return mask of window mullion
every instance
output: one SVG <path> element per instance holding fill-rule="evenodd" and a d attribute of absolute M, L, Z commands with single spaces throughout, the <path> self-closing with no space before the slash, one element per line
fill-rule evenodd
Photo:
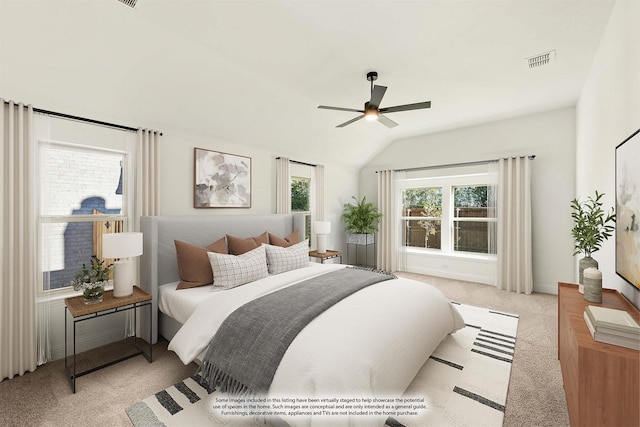
<path fill-rule="evenodd" d="M 453 198 L 451 194 L 452 188 L 450 184 L 444 184 L 442 187 L 442 220 L 441 224 L 442 230 L 441 239 L 441 248 L 444 253 L 452 253 L 452 247 L 453 237 L 452 239 L 453 225 L 452 218 Z"/>

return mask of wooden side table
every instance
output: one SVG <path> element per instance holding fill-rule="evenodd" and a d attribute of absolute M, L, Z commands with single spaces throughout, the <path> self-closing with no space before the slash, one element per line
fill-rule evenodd
<path fill-rule="evenodd" d="M 78 296 L 65 299 L 65 372 L 70 381 L 73 393 L 76 393 L 76 378 L 120 362 L 139 355 L 143 355 L 152 364 L 152 297 L 150 293 L 134 285 L 132 295 L 127 297 L 117 298 L 113 297 L 113 291 L 106 291 L 103 296 L 103 301 L 99 303 L 90 305 L 84 304 L 83 297 Z M 135 333 L 133 341 L 137 352 L 128 355 L 82 372 L 76 372 L 76 324 L 80 322 L 128 310 L 133 310 L 134 316 L 134 326 L 137 322 L 137 309 L 144 306 L 149 306 L 149 351 L 147 355 L 138 344 L 138 339 Z M 68 317 L 66 313 L 70 313 L 73 318 L 73 356 L 72 371 L 68 365 L 67 348 L 67 321 Z"/>
<path fill-rule="evenodd" d="M 558 282 L 558 353 L 570 422 L 572 426 L 640 426 L 640 353 L 636 350 L 600 342 L 593 339 L 584 321 L 584 310 L 587 305 L 605 307 L 627 311 L 636 321 L 640 321 L 640 312 L 618 291 L 611 289 L 603 289 L 602 303 L 587 302 L 578 291 L 578 285 Z"/>
<path fill-rule="evenodd" d="M 319 261 L 323 264 L 326 260 L 338 257 L 340 258 L 340 264 L 342 264 L 342 251 L 328 250 L 324 253 L 319 253 L 315 250 L 311 251 L 309 251 L 309 257 L 317 258 L 321 260 Z"/>

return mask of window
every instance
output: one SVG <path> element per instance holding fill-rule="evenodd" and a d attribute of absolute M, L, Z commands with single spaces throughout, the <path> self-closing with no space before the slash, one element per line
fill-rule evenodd
<path fill-rule="evenodd" d="M 305 236 L 302 238 L 310 240 L 311 226 L 310 198 L 311 188 L 311 179 L 304 177 L 295 177 L 291 176 L 291 211 L 295 213 L 306 213 L 305 218 Z"/>
<path fill-rule="evenodd" d="M 400 194 L 402 202 L 401 223 L 405 247 L 451 254 L 461 253 L 492 254 L 496 253 L 492 237 L 496 220 L 494 194 L 488 173 L 408 179 L 400 183 Z"/>
<path fill-rule="evenodd" d="M 428 187 L 426 188 L 420 188 L 406 189 L 402 191 L 403 209 L 402 215 L 403 227 L 405 231 L 405 245 L 415 247 L 437 249 L 441 249 L 442 221 L 442 187 Z"/>
<path fill-rule="evenodd" d="M 489 187 L 486 185 L 479 185 L 475 186 L 453 186 L 454 200 L 453 235 L 454 251 L 483 253 L 488 254 L 496 254 L 495 245 L 490 245 L 490 228 L 495 222 L 495 204 L 493 200 L 489 200 Z"/>
<path fill-rule="evenodd" d="M 93 254 L 101 258 L 101 238 L 102 234 L 124 231 L 127 226 L 127 186 L 125 185 L 127 156 L 125 152 L 73 145 L 53 143 L 41 143 L 39 152 L 41 169 L 40 176 L 40 245 L 43 291 L 55 290 L 68 287 L 83 264 L 88 264 Z"/>
<path fill-rule="evenodd" d="M 292 177 L 291 182 L 291 208 L 292 212 L 306 212 L 310 211 L 310 178 Z"/>

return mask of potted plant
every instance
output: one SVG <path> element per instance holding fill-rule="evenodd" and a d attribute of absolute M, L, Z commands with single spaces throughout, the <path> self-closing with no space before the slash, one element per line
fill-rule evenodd
<path fill-rule="evenodd" d="M 81 271 L 76 276 L 72 283 L 74 291 L 83 291 L 84 304 L 95 304 L 103 301 L 104 287 L 108 284 L 111 264 L 104 266 L 104 260 L 98 259 L 95 255 L 91 257 L 91 264 L 89 269 L 83 262 Z"/>
<path fill-rule="evenodd" d="M 571 201 L 571 206 L 573 210 L 571 215 L 574 221 L 574 226 L 571 232 L 575 242 L 574 251 L 573 256 L 582 253 L 585 255 L 579 262 L 579 285 L 582 292 L 583 288 L 583 269 L 591 267 L 598 268 L 598 262 L 592 258 L 592 254 L 599 250 L 604 240 L 607 240 L 613 233 L 615 226 L 610 223 L 615 223 L 615 213 L 612 206 L 610 213 L 605 212 L 602 207 L 603 203 L 601 200 L 604 195 L 596 190 L 595 194 L 595 198 L 588 196 L 586 201 L 582 202 L 577 197 Z"/>
<path fill-rule="evenodd" d="M 344 204 L 344 208 L 341 220 L 346 224 L 345 229 L 347 235 L 347 243 L 365 244 L 373 243 L 373 236 L 369 239 L 369 235 L 376 233 L 378 229 L 378 223 L 382 215 L 372 203 L 366 201 L 366 196 L 363 196 L 362 200 L 358 200 L 355 196 L 351 196 L 355 203 L 350 203 Z"/>

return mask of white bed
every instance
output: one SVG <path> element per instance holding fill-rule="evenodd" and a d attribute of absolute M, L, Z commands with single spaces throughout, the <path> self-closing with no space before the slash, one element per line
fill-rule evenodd
<path fill-rule="evenodd" d="M 464 326 L 464 322 L 457 311 L 437 289 L 416 281 L 405 279 L 394 279 L 369 286 L 342 300 L 313 320 L 299 333 L 286 352 L 273 379 L 269 393 L 269 397 L 304 397 L 308 398 L 359 397 L 400 397 L 432 352 L 447 335 Z M 169 348 L 177 354 L 185 364 L 200 358 L 207 345 L 224 319 L 234 310 L 254 298 L 324 273 L 346 267 L 342 265 L 310 263 L 307 267 L 267 277 L 229 290 L 214 291 L 212 286 L 175 291 L 176 281 L 154 288 L 161 312 L 161 323 L 169 322 L 180 327 L 163 328 L 164 333 L 171 334 Z M 326 425 L 327 420 L 320 417 L 283 416 L 284 420 L 292 426 L 309 426 Z M 340 425 L 384 425 L 385 416 L 373 418 L 358 416 L 343 421 Z M 210 236 L 198 244 L 205 245 L 215 237 Z M 247 231 L 245 235 L 254 235 L 260 231 Z M 286 235 L 287 230 L 280 230 L 279 235 Z"/>

